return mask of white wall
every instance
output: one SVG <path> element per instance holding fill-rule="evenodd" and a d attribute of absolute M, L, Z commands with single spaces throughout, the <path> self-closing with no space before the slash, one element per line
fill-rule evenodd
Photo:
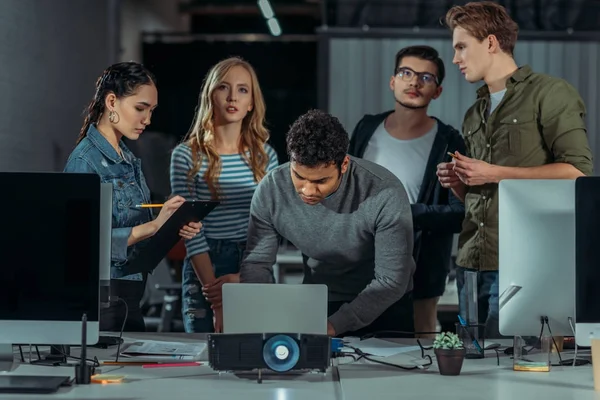
<path fill-rule="evenodd" d="M 440 98 L 432 102 L 429 109 L 429 113 L 460 130 L 465 112 L 475 99 L 477 89 L 482 83 L 468 84 L 452 62 L 453 52 L 451 39 L 408 39 L 385 38 L 378 39 L 348 38 L 334 38 L 330 43 L 328 78 L 328 111 L 337 116 L 347 129 L 351 133 L 359 119 L 366 113 L 378 113 L 393 108 L 394 100 L 389 88 L 389 81 L 394 65 L 394 57 L 397 51 L 406 46 L 418 44 L 430 45 L 438 50 L 446 66 L 446 77 L 443 83 L 444 90 Z M 596 41 L 548 41 L 519 39 L 515 48 L 515 59 L 519 65 L 529 64 L 535 72 L 545 73 L 565 79 L 578 90 L 586 105 L 587 111 L 586 119 L 588 138 L 594 159 L 594 176 L 600 171 L 600 118 L 597 113 L 600 108 L 600 74 L 600 43 Z"/>
<path fill-rule="evenodd" d="M 112 59 L 108 42 L 110 0 L 0 0 L 0 171 L 43 171 L 62 170 L 67 157 L 73 146 L 83 121 L 82 112 L 94 94 L 94 84 L 97 77 Z"/>
<path fill-rule="evenodd" d="M 183 1 L 177 0 L 122 0 L 121 13 L 121 48 L 120 61 L 141 61 L 141 32 L 187 32 L 189 29 L 189 16 L 179 13 L 179 4 Z"/>

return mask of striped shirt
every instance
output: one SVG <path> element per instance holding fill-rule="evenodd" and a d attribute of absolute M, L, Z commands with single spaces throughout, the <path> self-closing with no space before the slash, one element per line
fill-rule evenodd
<path fill-rule="evenodd" d="M 257 186 L 251 169 L 239 153 L 230 155 L 221 155 L 222 168 L 218 179 L 220 194 L 220 204 L 202 221 L 203 225 L 201 232 L 192 239 L 185 241 L 188 258 L 210 250 L 205 238 L 238 241 L 246 241 L 250 208 L 252 197 Z M 194 179 L 191 193 L 187 174 L 192 167 L 192 157 L 191 148 L 183 142 L 174 149 L 171 158 L 170 175 L 171 187 L 173 194 L 181 196 L 186 199 L 206 201 L 211 200 L 211 194 L 208 186 L 203 177 L 207 168 L 208 162 L 203 156 L 201 167 Z M 265 143 L 265 150 L 268 158 L 267 173 L 279 165 L 277 155 L 271 146 Z"/>

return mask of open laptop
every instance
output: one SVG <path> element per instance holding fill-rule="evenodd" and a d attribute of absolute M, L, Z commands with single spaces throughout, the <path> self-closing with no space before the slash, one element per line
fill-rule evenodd
<path fill-rule="evenodd" d="M 223 284 L 222 289 L 223 317 L 223 333 L 288 333 L 311 334 L 327 334 L 327 319 L 328 293 L 326 285 L 308 284 L 269 284 L 247 283 L 236 283 L 232 284 Z"/>

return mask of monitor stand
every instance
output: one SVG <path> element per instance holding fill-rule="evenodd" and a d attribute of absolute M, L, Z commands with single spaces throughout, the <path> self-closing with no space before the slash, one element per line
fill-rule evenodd
<path fill-rule="evenodd" d="M 94 345 L 90 346 L 91 347 L 106 349 L 112 346 L 116 346 L 123 343 L 123 339 L 117 336 L 106 336 L 101 335 L 99 338 L 98 342 Z"/>
<path fill-rule="evenodd" d="M 499 299 L 499 309 L 502 309 L 516 294 L 516 293 L 522 289 L 522 287 L 517 285 L 510 285 L 500 294 Z"/>
<path fill-rule="evenodd" d="M 51 345 L 50 349 L 50 353 L 43 358 L 36 360 L 31 361 L 31 364 L 37 365 L 58 366 L 69 366 L 67 358 L 70 356 L 70 346 L 62 345 Z"/>
<path fill-rule="evenodd" d="M 15 366 L 14 359 L 13 346 L 12 344 L 0 343 L 0 372 L 8 372 L 12 371 L 13 367 Z"/>

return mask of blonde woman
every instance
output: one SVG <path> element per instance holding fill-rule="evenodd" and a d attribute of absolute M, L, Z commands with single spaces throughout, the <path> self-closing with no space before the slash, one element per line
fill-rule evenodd
<path fill-rule="evenodd" d="M 187 253 L 182 272 L 182 309 L 185 329 L 188 333 L 222 331 L 222 319 L 220 297 L 220 289 L 223 283 L 239 281 L 239 268 L 245 245 L 251 200 L 256 186 L 267 173 L 278 165 L 277 154 L 267 143 L 269 132 L 264 126 L 265 104 L 255 71 L 249 63 L 236 57 L 224 60 L 213 66 L 204 80 L 194 121 L 191 129 L 184 141 L 174 149 L 171 160 L 171 184 L 173 193 L 200 200 L 217 199 L 222 203 L 204 219 L 202 232 L 190 240 L 186 240 Z"/>

